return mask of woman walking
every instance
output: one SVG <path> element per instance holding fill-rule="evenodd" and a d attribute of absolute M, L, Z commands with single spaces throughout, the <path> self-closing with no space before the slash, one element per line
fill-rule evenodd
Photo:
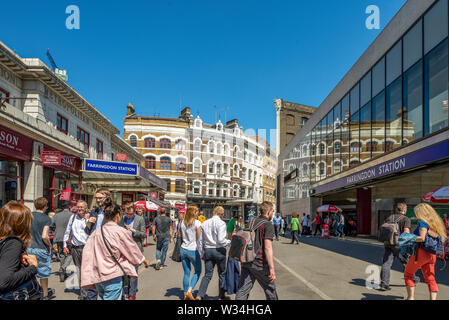
<path fill-rule="evenodd" d="M 81 280 L 81 287 L 88 289 L 96 289 L 100 297 L 104 300 L 122 300 L 123 285 L 122 276 L 128 276 L 132 278 L 137 278 L 136 267 L 144 263 L 147 269 L 151 263 L 144 257 L 136 243 L 127 229 L 119 226 L 121 219 L 121 211 L 119 206 L 112 203 L 111 198 L 106 198 L 105 203 L 104 216 L 106 223 L 91 234 L 83 250 Z"/>
<path fill-rule="evenodd" d="M 184 300 L 194 300 L 192 292 L 201 274 L 201 260 L 200 255 L 197 249 L 197 240 L 199 239 L 201 230 L 201 222 L 197 218 L 198 208 L 195 206 L 189 206 L 186 212 L 184 219 L 181 224 L 182 238 L 183 242 L 181 246 L 181 256 L 184 273 L 183 283 L 184 291 Z M 191 272 L 191 264 L 194 268 L 194 274 L 191 280 L 190 278 Z"/>
<path fill-rule="evenodd" d="M 40 300 L 40 287 L 37 282 L 36 278 L 38 263 L 35 255 L 26 255 L 25 252 L 31 242 L 31 227 L 33 216 L 29 208 L 15 201 L 11 201 L 1 208 L 0 213 L 0 300 Z"/>
<path fill-rule="evenodd" d="M 300 223 L 298 218 L 298 214 L 295 212 L 296 213 L 292 213 L 291 228 L 292 239 L 291 244 L 294 244 L 295 239 L 298 245 L 299 243 L 298 235 L 299 227 Z"/>
<path fill-rule="evenodd" d="M 404 273 L 404 277 L 408 295 L 407 300 L 414 300 L 415 285 L 414 280 L 414 276 L 418 269 L 421 269 L 429 289 L 430 300 L 436 300 L 438 291 L 438 287 L 435 278 L 435 272 L 436 254 L 429 252 L 427 247 L 422 243 L 426 243 L 426 237 L 430 237 L 434 238 L 441 237 L 441 245 L 444 245 L 447 238 L 445 226 L 441 218 L 435 210 L 429 205 L 425 203 L 421 203 L 414 208 L 415 215 L 418 220 L 418 226 L 414 231 L 414 233 L 417 237 L 416 241 L 418 244 L 415 255 L 410 258 Z"/>

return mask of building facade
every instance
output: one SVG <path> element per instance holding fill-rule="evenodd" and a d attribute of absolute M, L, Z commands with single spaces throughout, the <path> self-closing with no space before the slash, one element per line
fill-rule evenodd
<path fill-rule="evenodd" d="M 84 175 L 84 166 L 86 158 L 101 161 L 112 161 L 115 154 L 127 152 L 129 162 L 140 163 L 142 156 L 130 147 L 118 136 L 119 130 L 101 113 L 40 60 L 20 57 L 0 41 L 0 206 L 12 200 L 20 201 L 32 209 L 34 199 L 43 196 L 48 198 L 52 211 L 60 206 L 61 196 L 66 190 L 73 205 L 78 199 L 84 199 L 92 203 L 92 193 L 101 183 L 102 174 L 98 174 L 95 180 L 87 184 Z"/>
<path fill-rule="evenodd" d="M 199 116 L 194 119 L 190 112 L 190 108 L 185 108 L 178 118 L 147 117 L 135 115 L 134 107 L 129 106 L 127 116 L 124 121 L 124 139 L 138 150 L 145 158 L 145 167 L 167 181 L 172 187 L 165 197 L 175 207 L 182 208 L 192 204 L 197 205 L 206 217 L 211 216 L 214 207 L 221 204 L 225 209 L 225 216 L 229 219 L 233 214 L 248 217 L 252 214 L 256 214 L 255 210 L 264 198 L 264 178 L 265 172 L 264 163 L 272 163 L 276 155 L 271 154 L 270 161 L 264 161 L 269 146 L 243 134 L 243 130 L 238 124 L 238 120 L 232 120 L 224 124 L 220 121 L 212 125 L 203 122 Z M 275 192 L 270 188 L 270 197 L 273 201 Z"/>
<path fill-rule="evenodd" d="M 341 207 L 348 216 L 356 220 L 358 234 L 375 235 L 380 225 L 391 212 L 398 201 L 405 201 L 409 206 L 408 216 L 413 217 L 412 207 L 420 202 L 424 194 L 449 183 L 447 166 L 449 154 L 448 142 L 448 85 L 449 81 L 448 64 L 448 0 L 409 0 L 405 4 L 321 105 L 309 121 L 284 150 L 280 157 L 281 164 L 279 170 L 283 191 L 280 209 L 287 213 L 298 210 L 313 212 L 321 204 L 335 204 Z M 448 213 L 449 207 L 434 204 L 439 213 Z"/>

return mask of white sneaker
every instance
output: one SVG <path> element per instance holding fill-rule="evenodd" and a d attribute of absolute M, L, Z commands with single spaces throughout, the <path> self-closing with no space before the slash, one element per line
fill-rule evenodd
<path fill-rule="evenodd" d="M 161 268 L 161 261 L 159 260 L 157 260 L 156 266 L 156 270 L 160 270 Z"/>

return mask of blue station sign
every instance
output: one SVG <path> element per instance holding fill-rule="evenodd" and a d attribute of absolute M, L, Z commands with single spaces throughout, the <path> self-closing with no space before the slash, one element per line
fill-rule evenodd
<path fill-rule="evenodd" d="M 84 171 L 93 172 L 107 173 L 114 174 L 119 174 L 135 176 L 138 174 L 138 164 L 133 164 L 118 162 L 113 162 L 97 160 L 85 159 L 84 166 Z"/>

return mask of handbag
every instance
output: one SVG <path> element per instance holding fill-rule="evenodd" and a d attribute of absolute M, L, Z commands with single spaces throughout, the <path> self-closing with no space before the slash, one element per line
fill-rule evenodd
<path fill-rule="evenodd" d="M 20 287 L 14 290 L 13 289 L 14 295 L 22 295 L 27 296 L 27 300 L 41 300 L 42 296 L 41 297 L 42 288 L 37 280 L 38 279 L 34 276 L 33 276 L 30 281 L 29 281 Z M 26 250 L 26 247 L 24 243 L 20 238 L 16 237 L 8 237 L 0 241 L 0 251 L 1 251 L 4 245 L 8 240 L 15 239 L 19 240 L 22 244 L 22 254 L 24 254 Z"/>
<path fill-rule="evenodd" d="M 108 251 L 111 255 L 116 264 L 117 264 L 123 273 L 123 287 L 128 287 L 129 285 L 129 277 L 126 273 L 125 271 L 112 252 L 104 235 L 103 226 L 105 225 L 102 225 L 101 228 L 102 237 L 105 245 Z"/>
<path fill-rule="evenodd" d="M 441 237 L 439 234 L 437 238 L 430 237 L 432 236 L 427 235 L 425 241 L 422 245 L 422 249 L 432 254 L 440 255 L 444 254 L 441 241 Z"/>

